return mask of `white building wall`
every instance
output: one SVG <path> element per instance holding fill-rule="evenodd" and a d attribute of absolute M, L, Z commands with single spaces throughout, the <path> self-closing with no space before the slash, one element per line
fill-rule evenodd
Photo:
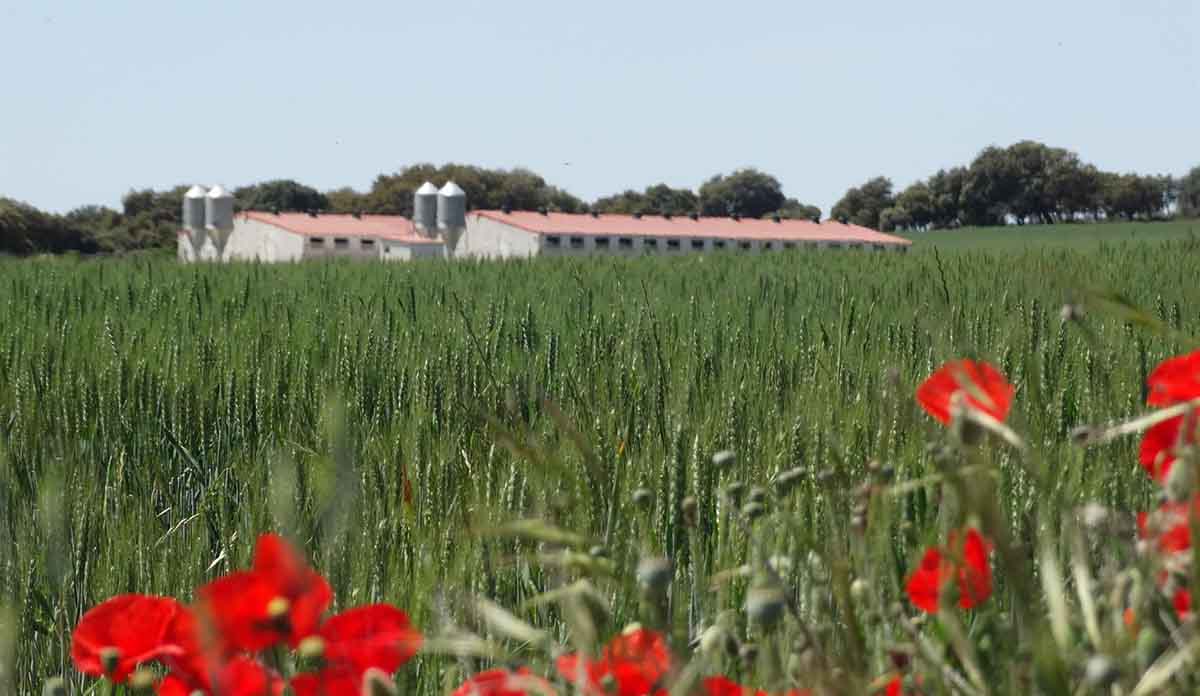
<path fill-rule="evenodd" d="M 381 253 L 381 259 L 386 262 L 397 262 L 418 259 L 439 258 L 445 256 L 444 246 L 437 244 L 408 244 L 401 242 L 390 242 L 384 241 Z"/>
<path fill-rule="evenodd" d="M 459 240 L 454 255 L 467 257 L 488 258 L 528 257 L 536 255 L 542 250 L 539 241 L 539 235 L 502 222 L 475 215 L 468 215 L 467 226 Z"/>

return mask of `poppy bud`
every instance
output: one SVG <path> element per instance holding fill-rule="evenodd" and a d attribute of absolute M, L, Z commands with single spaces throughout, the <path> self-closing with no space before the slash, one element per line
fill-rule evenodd
<path fill-rule="evenodd" d="M 832 484 L 837 477 L 837 475 L 835 471 L 831 469 L 825 469 L 818 473 L 817 478 L 818 482 L 824 485 Z"/>
<path fill-rule="evenodd" d="M 1138 661 L 1139 670 L 1144 671 L 1160 657 L 1165 648 L 1164 642 L 1156 629 L 1152 626 L 1148 626 L 1139 631 L 1135 646 L 1135 651 Z"/>
<path fill-rule="evenodd" d="M 1093 529 L 1099 528 L 1106 523 L 1109 517 L 1109 510 L 1096 502 L 1092 502 L 1085 505 L 1080 511 L 1080 517 L 1086 527 Z"/>
<path fill-rule="evenodd" d="M 1082 305 L 1068 303 L 1063 305 L 1060 311 L 1060 320 L 1064 323 L 1081 320 L 1085 313 Z"/>
<path fill-rule="evenodd" d="M 362 687 L 362 696 L 397 696 L 398 692 L 394 683 L 388 675 L 378 668 L 373 667 L 366 670 L 363 676 Z"/>
<path fill-rule="evenodd" d="M 110 646 L 101 649 L 99 654 L 102 670 L 105 675 L 110 675 L 117 669 L 120 658 L 120 649 Z"/>
<path fill-rule="evenodd" d="M 1164 485 L 1164 490 L 1169 500 L 1180 501 L 1188 498 L 1193 487 L 1193 466 L 1170 466 Z"/>
<path fill-rule="evenodd" d="M 643 487 L 635 490 L 633 493 L 632 497 L 634 504 L 643 509 L 649 507 L 653 499 L 653 493 L 648 489 Z"/>
<path fill-rule="evenodd" d="M 751 588 L 747 593 L 746 602 L 747 614 L 751 621 L 766 628 L 774 626 L 782 616 L 786 603 L 784 593 L 776 587 Z"/>
<path fill-rule="evenodd" d="M 741 482 L 733 481 L 726 486 L 725 493 L 728 498 L 736 504 L 740 499 L 742 493 L 745 487 Z"/>
<path fill-rule="evenodd" d="M 906 650 L 895 648 L 888 651 L 888 655 L 890 660 L 897 670 L 905 670 L 908 666 L 911 660 L 910 654 Z"/>
<path fill-rule="evenodd" d="M 1120 674 L 1118 667 L 1111 658 L 1103 655 L 1094 655 L 1088 659 L 1085 668 L 1085 680 L 1091 686 L 1104 692 L 1108 691 L 1110 686 L 1116 681 Z"/>
<path fill-rule="evenodd" d="M 749 489 L 747 500 L 752 503 L 762 503 L 765 501 L 767 493 L 765 489 L 759 486 L 754 486 Z"/>
<path fill-rule="evenodd" d="M 589 555 L 590 555 L 596 558 L 604 558 L 608 556 L 608 552 L 605 546 L 600 545 L 596 545 L 589 549 Z"/>
<path fill-rule="evenodd" d="M 648 557 L 640 560 L 637 566 L 636 575 L 639 584 L 642 588 L 655 594 L 663 593 L 673 577 L 673 568 L 669 559 L 661 557 Z"/>
<path fill-rule="evenodd" d="M 747 502 L 742 508 L 742 513 L 748 520 L 753 521 L 765 514 L 765 506 L 759 502 Z"/>
<path fill-rule="evenodd" d="M 715 656 L 727 648 L 728 644 L 732 640 L 724 629 L 717 625 L 713 625 L 705 629 L 701 634 L 699 638 L 699 645 L 701 652 L 707 655 Z"/>
<path fill-rule="evenodd" d="M 736 456 L 734 452 L 727 450 L 722 450 L 713 455 L 712 460 L 712 464 L 718 469 L 724 469 L 732 466 L 736 461 Z"/>
<path fill-rule="evenodd" d="M 1069 433 L 1069 438 L 1073 444 L 1080 446 L 1084 446 L 1097 436 L 1098 432 L 1094 426 L 1087 425 L 1073 427 Z"/>
<path fill-rule="evenodd" d="M 42 692 L 42 696 L 66 696 L 67 692 L 65 682 L 62 677 L 52 677 L 45 682 Z"/>

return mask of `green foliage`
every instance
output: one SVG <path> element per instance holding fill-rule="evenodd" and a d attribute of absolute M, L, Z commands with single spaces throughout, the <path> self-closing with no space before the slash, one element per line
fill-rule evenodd
<path fill-rule="evenodd" d="M 901 580 L 954 512 L 926 483 L 940 471 L 927 446 L 944 435 L 912 402 L 913 388 L 942 360 L 967 354 L 990 359 L 1020 387 L 1011 424 L 1037 447 L 1054 476 L 1051 488 L 1035 487 L 1006 450 L 995 448 L 996 502 L 1010 511 L 1014 539 L 1035 539 L 1034 504 L 1067 516 L 1088 501 L 1131 513 L 1155 500 L 1130 439 L 1085 452 L 1065 441 L 1070 427 L 1139 413 L 1146 367 L 1181 349 L 1172 337 L 1139 333 L 1119 317 L 1089 316 L 1085 331 L 1060 323 L 1058 307 L 1082 287 L 1108 287 L 1184 333 L 1200 333 L 1194 239 L 1162 245 L 1113 243 L 1082 252 L 1048 247 L 1009 254 L 792 253 L 632 259 L 604 258 L 368 266 L 345 264 L 183 266 L 154 260 L 2 262 L 0 269 L 0 542 L 0 633 L 12 632 L 14 694 L 37 694 L 45 677 L 66 672 L 72 693 L 84 693 L 67 657 L 69 631 L 85 609 L 115 593 L 138 591 L 188 598 L 195 585 L 247 562 L 255 534 L 273 528 L 293 535 L 335 586 L 340 607 L 386 600 L 405 607 L 431 636 L 473 625 L 472 597 L 485 595 L 561 641 L 576 640 L 543 595 L 586 575 L 613 606 L 597 629 L 603 637 L 644 616 L 632 578 L 643 555 L 669 555 L 675 566 L 670 612 L 676 648 L 744 602 L 748 579 L 740 570 L 768 549 L 794 570 L 798 607 L 849 680 L 890 671 L 895 641 L 905 637 L 889 608 L 903 601 Z M 983 667 L 999 694 L 1027 690 L 1006 667 L 1031 660 L 1010 637 L 1015 615 L 1042 612 L 1040 597 L 1023 594 L 998 572 L 997 594 L 969 627 L 972 638 L 992 641 Z M 465 671 L 489 663 L 425 654 L 402 673 L 404 694 L 441 694 Z M 792 471 L 789 494 L 766 494 L 764 515 L 748 534 L 719 493 L 735 482 L 766 485 Z M 850 532 L 860 482 L 883 473 L 875 460 L 910 491 L 872 504 L 862 536 Z M 861 608 L 849 603 L 851 577 L 868 583 Z M 763 635 L 732 618 L 728 628 L 749 642 Z M 712 452 L 735 449 L 736 463 L 711 461 Z M 634 507 L 632 491 L 649 490 L 647 507 Z M 604 563 L 586 553 L 591 543 L 605 545 Z M 521 657 L 524 646 L 500 639 L 505 652 Z M 692 498 L 689 519 L 678 513 L 685 497 Z"/>
<path fill-rule="evenodd" d="M 831 211 L 831 218 L 874 229 L 880 229 L 884 211 L 893 206 L 894 200 L 891 181 L 885 177 L 875 177 L 859 187 L 853 187 L 835 204 Z"/>
<path fill-rule="evenodd" d="M 631 190 L 619 194 L 598 199 L 591 206 L 591 210 L 598 213 L 631 215 L 638 213 L 672 215 L 685 215 L 699 211 L 699 197 L 689 189 L 674 189 L 665 184 L 658 184 L 647 188 L 641 193 Z"/>
<path fill-rule="evenodd" d="M 780 182 L 773 176 L 752 168 L 748 168 L 735 171 L 728 175 L 716 175 L 705 182 L 699 189 L 701 213 L 710 216 L 729 216 L 736 215 L 752 218 L 759 218 L 783 207 L 786 201 Z"/>
<path fill-rule="evenodd" d="M 1178 203 L 1181 214 L 1190 217 L 1200 217 L 1200 166 L 1197 166 L 1179 181 L 1179 198 Z"/>
<path fill-rule="evenodd" d="M 287 180 L 273 180 L 237 188 L 233 193 L 237 210 L 275 211 L 322 211 L 328 209 L 330 205 L 328 197 L 313 188 L 289 179 Z"/>
<path fill-rule="evenodd" d="M 418 164 L 407 167 L 398 173 L 378 176 L 366 196 L 366 212 L 412 215 L 413 193 L 426 181 L 431 181 L 439 187 L 451 179 L 465 191 L 468 205 L 471 209 L 500 209 L 507 206 L 517 210 L 536 210 L 544 208 L 566 212 L 580 212 L 583 208 L 582 201 L 549 184 L 540 176 L 528 170 L 519 168 L 511 170 L 489 169 L 468 165 L 448 164 L 438 167 L 431 164 Z"/>

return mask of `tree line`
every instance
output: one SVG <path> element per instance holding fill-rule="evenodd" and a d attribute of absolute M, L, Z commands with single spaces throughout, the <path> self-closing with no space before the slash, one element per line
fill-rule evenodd
<path fill-rule="evenodd" d="M 1188 217 L 1200 216 L 1200 165 L 1183 177 L 1107 172 L 1082 161 L 1076 153 L 1033 141 L 1022 141 L 1003 148 L 994 146 L 985 148 L 969 165 L 943 169 L 895 194 L 890 179 L 880 176 L 848 190 L 832 209 L 832 217 L 883 231 L 903 230 L 914 231 L 971 226 L 1017 225 L 1110 220 L 1160 220 L 1176 213 Z"/>
<path fill-rule="evenodd" d="M 1114 219 L 1153 219 L 1167 216 L 1172 209 L 1185 216 L 1200 216 L 1200 166 L 1181 178 L 1105 172 L 1082 162 L 1076 153 L 1025 140 L 1005 148 L 986 147 L 970 165 L 943 170 L 894 194 L 891 180 L 879 176 L 848 190 L 831 211 L 832 218 L 883 230 L 919 230 L 976 225 Z M 367 191 L 345 188 L 323 191 L 290 179 L 272 180 L 235 188 L 233 193 L 237 210 L 386 214 L 412 215 L 412 194 L 425 180 L 440 184 L 452 179 L 465 190 L 469 208 L 611 213 L 759 217 L 821 219 L 821 209 L 785 195 L 778 178 L 752 168 L 712 176 L 696 190 L 657 184 L 640 191 L 631 189 L 587 203 L 526 169 L 491 169 L 461 164 L 432 165 L 422 163 L 376 177 Z M 0 253 L 113 253 L 173 246 L 181 223 L 182 199 L 189 186 L 181 185 L 163 190 L 132 190 L 122 198 L 121 211 L 89 204 L 62 215 L 47 213 L 21 202 L 0 197 Z"/>

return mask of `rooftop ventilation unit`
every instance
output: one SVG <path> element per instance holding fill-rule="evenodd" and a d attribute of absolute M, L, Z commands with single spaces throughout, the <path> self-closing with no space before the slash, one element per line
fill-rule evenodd
<path fill-rule="evenodd" d="M 782 217 L 778 214 L 772 215 L 772 219 L 774 223 L 781 223 Z"/>
<path fill-rule="evenodd" d="M 638 212 L 633 213 L 633 218 L 636 219 L 640 219 L 642 218 L 642 214 L 640 211 Z"/>
<path fill-rule="evenodd" d="M 668 212 L 665 212 L 661 215 L 667 220 L 671 220 L 672 218 L 672 213 Z"/>
<path fill-rule="evenodd" d="M 698 221 L 699 217 L 699 213 L 695 212 L 692 212 L 688 214 L 688 216 L 692 221 Z"/>
<path fill-rule="evenodd" d="M 593 209 L 590 213 L 591 217 L 598 219 L 600 214 L 598 211 L 594 210 Z"/>
<path fill-rule="evenodd" d="M 739 213 L 733 212 L 730 217 L 733 221 L 738 222 L 740 221 L 741 217 Z"/>
<path fill-rule="evenodd" d="M 505 214 L 511 214 L 513 210 L 512 203 L 506 202 L 501 206 L 501 211 Z"/>
<path fill-rule="evenodd" d="M 543 216 L 548 216 L 548 211 L 547 207 L 541 205 L 538 209 L 538 213 Z"/>

